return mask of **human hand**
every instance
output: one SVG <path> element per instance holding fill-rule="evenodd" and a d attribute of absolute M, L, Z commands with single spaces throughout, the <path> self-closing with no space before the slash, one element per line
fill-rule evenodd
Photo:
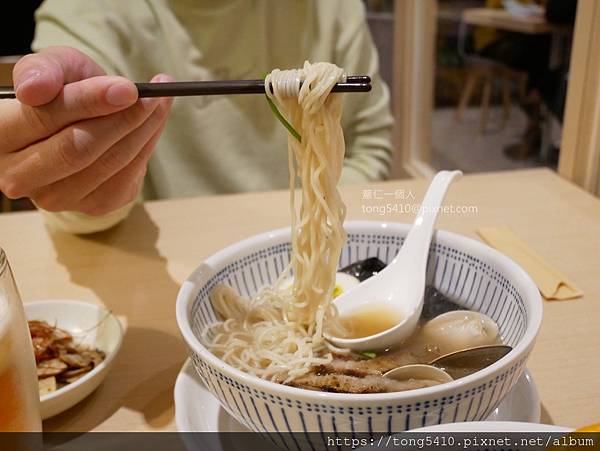
<path fill-rule="evenodd" d="M 106 76 L 102 68 L 86 55 L 70 47 L 49 47 L 37 53 L 25 56 L 14 66 L 13 77 L 17 99 L 0 100 L 0 190 L 9 198 L 29 197 L 40 207 L 49 211 L 76 211 L 92 215 L 104 215 L 134 200 L 141 188 L 149 159 L 168 118 L 172 102 L 170 98 L 151 98 L 139 99 L 135 84 L 123 77 Z M 157 75 L 151 81 L 171 81 L 167 75 Z"/>

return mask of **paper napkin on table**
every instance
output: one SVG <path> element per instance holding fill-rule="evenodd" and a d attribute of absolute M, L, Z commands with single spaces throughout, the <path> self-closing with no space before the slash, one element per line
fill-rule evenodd
<path fill-rule="evenodd" d="M 575 286 L 573 282 L 557 269 L 548 264 L 542 257 L 524 242 L 507 226 L 501 226 L 497 227 L 485 227 L 477 229 L 478 235 L 489 245 L 495 248 L 517 262 L 530 275 L 537 285 L 542 295 L 548 300 L 565 300 L 577 298 L 583 296 L 583 292 Z"/>

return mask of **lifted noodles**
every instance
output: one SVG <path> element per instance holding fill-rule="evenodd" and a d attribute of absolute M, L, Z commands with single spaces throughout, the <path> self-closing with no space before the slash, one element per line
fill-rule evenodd
<path fill-rule="evenodd" d="M 212 304 L 225 321 L 213 324 L 204 332 L 203 339 L 209 350 L 223 361 L 243 371 L 273 381 L 287 383 L 308 373 L 313 366 L 331 363 L 333 359 L 331 352 L 342 353 L 347 351 L 335 348 L 323 338 L 323 325 L 327 322 L 329 332 L 337 323 L 337 314 L 332 302 L 336 270 L 345 237 L 343 226 L 346 210 L 336 186 L 341 176 L 345 147 L 341 124 L 342 94 L 329 94 L 334 85 L 345 78 L 342 70 L 331 63 L 306 63 L 302 69 L 281 71 L 276 68 L 265 80 L 265 86 L 273 85 L 273 91 L 267 94 L 277 105 L 281 113 L 301 136 L 301 142 L 290 135 L 288 141 L 290 184 L 290 204 L 292 220 L 292 260 L 273 287 L 265 287 L 252 301 L 242 298 L 229 286 L 222 284 L 215 287 L 211 294 Z M 291 288 L 283 289 L 280 283 L 291 274 L 295 277 Z M 297 209 L 295 196 L 296 178 L 301 181 L 300 202 Z"/>

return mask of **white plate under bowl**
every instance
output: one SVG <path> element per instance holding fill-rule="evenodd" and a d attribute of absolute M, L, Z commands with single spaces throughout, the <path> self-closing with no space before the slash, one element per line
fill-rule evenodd
<path fill-rule="evenodd" d="M 452 423 L 425 427 L 412 430 L 411 432 L 437 432 L 441 433 L 466 432 L 487 432 L 491 433 L 496 432 L 545 432 L 549 433 L 554 432 L 570 432 L 572 429 L 554 425 L 542 424 L 533 422 L 511 421 L 485 421 L 481 422 Z"/>
<path fill-rule="evenodd" d="M 193 365 L 188 358 L 177 378 L 174 391 L 177 430 L 181 432 L 247 432 L 249 431 L 222 409 L 217 399 L 207 390 L 198 377 Z M 531 376 L 527 370 L 500 404 L 486 420 L 485 422 L 512 422 L 539 423 L 540 418 L 540 401 L 537 389 Z M 466 425 L 484 422 L 472 422 L 468 423 L 453 423 Z"/>
<path fill-rule="evenodd" d="M 91 371 L 76 381 L 41 397 L 41 409 L 42 419 L 47 419 L 68 409 L 82 400 L 94 391 L 106 377 L 123 341 L 123 328 L 120 321 L 110 312 L 101 306 L 80 301 L 70 300 L 45 300 L 24 303 L 27 320 L 41 320 L 66 331 L 73 335 L 76 341 L 101 350 L 107 354 L 105 360 Z"/>

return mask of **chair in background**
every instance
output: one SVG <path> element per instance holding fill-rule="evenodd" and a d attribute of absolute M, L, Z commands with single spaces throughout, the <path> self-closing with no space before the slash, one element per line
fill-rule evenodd
<path fill-rule="evenodd" d="M 461 94 L 456 113 L 457 119 L 462 120 L 465 112 L 478 85 L 482 83 L 482 94 L 479 132 L 485 133 L 489 121 L 490 105 L 494 87 L 498 80 L 501 87 L 503 118 L 502 127 L 504 127 L 510 117 L 512 102 L 512 86 L 516 84 L 520 102 L 526 95 L 527 76 L 526 72 L 517 71 L 495 60 L 467 51 L 467 32 L 468 24 L 462 19 L 459 26 L 458 43 L 458 52 L 465 62 L 468 68 L 468 73 L 465 85 Z"/>

